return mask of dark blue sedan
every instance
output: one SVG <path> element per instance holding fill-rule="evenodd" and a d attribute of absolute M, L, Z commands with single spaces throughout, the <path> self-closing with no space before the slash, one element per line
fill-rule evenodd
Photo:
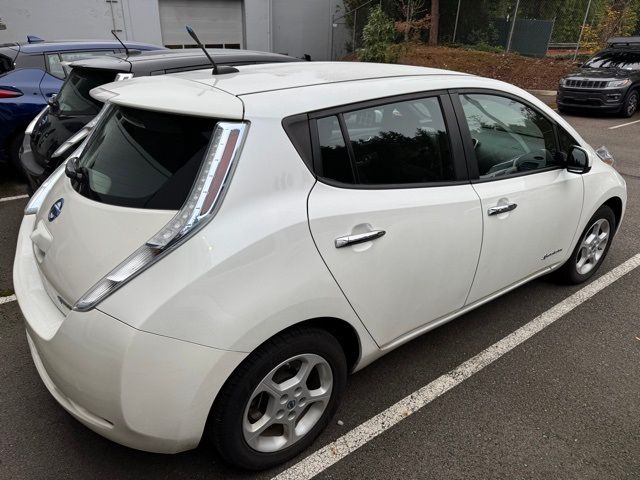
<path fill-rule="evenodd" d="M 0 44 L 0 162 L 11 161 L 16 167 L 19 163 L 18 153 L 25 129 L 30 122 L 43 108 L 51 97 L 58 92 L 66 75 L 63 63 L 98 56 L 124 52 L 122 45 L 116 41 L 103 40 L 46 42 L 36 38 L 35 43 L 20 43 Z M 163 47 L 135 42 L 125 42 L 127 48 L 138 50 L 157 50 Z"/>

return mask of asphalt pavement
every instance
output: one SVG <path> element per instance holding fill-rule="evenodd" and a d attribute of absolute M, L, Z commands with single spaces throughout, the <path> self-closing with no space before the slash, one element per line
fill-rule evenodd
<path fill-rule="evenodd" d="M 599 479 L 640 478 L 640 267 L 620 278 L 539 333 L 321 473 L 316 478 L 349 479 L 357 478 L 484 479 L 492 478 Z M 160 455 L 136 451 L 105 440 L 73 419 L 51 397 L 39 379 L 30 357 L 17 302 L 0 303 L 0 479 L 106 479 L 223 479 L 271 478 L 303 459 L 305 455 L 280 468 L 258 474 L 232 470 L 221 463 L 206 443 L 193 451 L 175 455 Z M 306 454 L 323 447 L 520 328 L 581 288 L 559 285 L 550 278 L 540 278 L 417 339 L 351 376 L 343 402 L 333 422 Z M 599 277 L 640 252 L 640 123 L 609 129 L 640 118 L 640 114 L 630 120 L 604 116 L 566 117 L 592 145 L 607 145 L 616 159 L 616 167 L 627 181 L 629 198 L 625 220 L 599 273 Z M 0 291 L 11 289 L 11 267 L 17 229 L 26 199 L 0 201 Z M 6 180 L 7 171 L 0 168 L 0 197 L 20 195 L 25 190 L 17 179 Z"/>

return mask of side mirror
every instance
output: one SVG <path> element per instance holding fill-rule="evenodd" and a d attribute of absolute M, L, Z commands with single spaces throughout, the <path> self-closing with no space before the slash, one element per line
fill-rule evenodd
<path fill-rule="evenodd" d="M 568 171 L 573 173 L 582 174 L 586 173 L 590 170 L 591 164 L 588 152 L 584 148 L 577 146 L 572 146 L 569 151 L 567 156 L 566 165 Z"/>

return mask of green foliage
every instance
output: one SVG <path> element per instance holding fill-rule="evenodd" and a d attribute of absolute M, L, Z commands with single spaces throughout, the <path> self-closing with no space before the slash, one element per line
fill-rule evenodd
<path fill-rule="evenodd" d="M 398 59 L 400 52 L 399 48 L 394 43 L 396 33 L 394 23 L 391 18 L 386 15 L 380 6 L 371 9 L 367 22 L 363 30 L 363 48 L 358 50 L 358 57 L 360 61 L 387 63 L 395 63 Z"/>

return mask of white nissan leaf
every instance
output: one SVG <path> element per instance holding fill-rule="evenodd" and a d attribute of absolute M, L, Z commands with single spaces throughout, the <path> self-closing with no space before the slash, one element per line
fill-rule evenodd
<path fill-rule="evenodd" d="M 405 66 L 352 63 L 295 63 L 239 67 L 213 75 L 210 70 L 106 84 L 91 93 L 106 105 L 85 144 L 36 192 L 27 207 L 20 231 L 14 269 L 15 290 L 25 319 L 28 343 L 42 381 L 61 406 L 89 428 L 118 443 L 146 451 L 169 453 L 196 448 L 204 435 L 227 462 L 249 469 L 264 469 L 290 459 L 308 447 L 328 423 L 344 392 L 347 376 L 396 347 L 532 279 L 554 271 L 570 283 L 584 282 L 600 268 L 623 217 L 626 201 L 626 182 L 561 117 L 525 91 L 498 81 L 441 70 Z"/>

